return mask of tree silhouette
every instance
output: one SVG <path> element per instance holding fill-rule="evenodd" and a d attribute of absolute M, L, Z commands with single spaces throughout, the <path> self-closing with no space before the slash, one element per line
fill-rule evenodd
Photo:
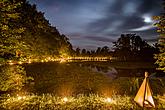
<path fill-rule="evenodd" d="M 101 53 L 101 47 L 98 47 L 96 51 L 96 55 L 99 56 Z"/>
<path fill-rule="evenodd" d="M 101 52 L 100 50 L 101 55 L 106 56 L 108 56 L 109 52 L 109 48 L 107 46 L 103 46 L 105 47 L 102 47 Z"/>
<path fill-rule="evenodd" d="M 145 60 L 153 60 L 153 54 L 156 53 L 156 49 L 148 44 L 147 43 L 147 42 L 141 39 L 141 37 L 135 34 L 122 34 L 120 38 L 115 42 L 113 42 L 114 44 L 114 56 L 117 56 L 119 59 L 127 61 L 125 60 L 140 60 L 138 59 Z"/>
<path fill-rule="evenodd" d="M 82 49 L 81 54 L 83 56 L 85 56 L 87 52 L 86 49 Z"/>
<path fill-rule="evenodd" d="M 80 56 L 80 48 L 76 48 L 75 52 L 76 56 Z"/>

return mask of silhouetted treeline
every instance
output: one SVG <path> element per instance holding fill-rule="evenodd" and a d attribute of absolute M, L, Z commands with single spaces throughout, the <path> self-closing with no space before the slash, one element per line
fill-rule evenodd
<path fill-rule="evenodd" d="M 112 54 L 112 53 L 109 48 L 110 47 L 105 46 L 103 47 L 99 47 L 95 50 L 91 50 L 91 51 L 84 49 L 76 48 L 75 52 L 75 56 L 88 56 L 92 57 L 97 56 L 99 57 L 104 56 L 111 56 Z"/>
<path fill-rule="evenodd" d="M 153 46 L 149 45 L 146 41 L 141 39 L 141 37 L 135 34 L 121 34 L 121 37 L 115 42 L 113 42 L 114 46 L 114 53 L 113 55 L 119 59 L 127 61 L 125 60 L 138 60 L 149 61 L 153 61 L 154 55 L 155 54 L 159 52 L 158 45 L 156 44 Z"/>
<path fill-rule="evenodd" d="M 139 36 L 135 34 L 121 34 L 120 38 L 115 42 L 113 42 L 113 49 L 110 49 L 110 48 L 106 46 L 102 47 L 99 47 L 95 50 L 87 51 L 89 50 L 84 49 L 80 50 L 78 47 L 75 51 L 76 56 L 107 56 L 107 57 L 111 56 L 115 58 L 120 61 L 132 61 L 136 60 L 143 61 L 154 61 L 154 54 L 158 53 L 159 52 L 158 45 L 156 44 L 153 46 L 150 45 L 144 40 Z"/>

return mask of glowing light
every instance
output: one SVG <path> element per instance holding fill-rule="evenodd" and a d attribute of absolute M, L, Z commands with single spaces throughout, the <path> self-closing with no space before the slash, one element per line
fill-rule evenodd
<path fill-rule="evenodd" d="M 152 18 L 148 16 L 144 16 L 143 19 L 144 17 L 144 22 L 149 23 L 153 22 L 152 21 Z"/>
<path fill-rule="evenodd" d="M 23 98 L 20 96 L 19 95 L 17 99 L 20 100 Z"/>
<path fill-rule="evenodd" d="M 9 65 L 13 65 L 15 63 L 10 62 Z"/>
<path fill-rule="evenodd" d="M 19 96 L 17 93 L 17 98 L 18 100 L 25 99 L 27 97 L 25 96 Z"/>
<path fill-rule="evenodd" d="M 63 58 L 61 58 L 60 61 L 60 63 L 63 63 L 67 61 Z"/>
<path fill-rule="evenodd" d="M 19 60 L 18 64 L 22 64 L 21 60 L 20 62 Z"/>
<path fill-rule="evenodd" d="M 112 101 L 112 99 L 110 98 L 106 98 L 105 100 L 106 102 L 111 103 Z"/>
<path fill-rule="evenodd" d="M 67 96 L 66 98 L 65 96 L 63 99 L 64 102 L 67 102 L 68 100 Z"/>
<path fill-rule="evenodd" d="M 25 96 L 21 97 L 24 99 L 27 97 Z"/>
<path fill-rule="evenodd" d="M 31 63 L 31 59 L 29 59 L 28 63 Z"/>

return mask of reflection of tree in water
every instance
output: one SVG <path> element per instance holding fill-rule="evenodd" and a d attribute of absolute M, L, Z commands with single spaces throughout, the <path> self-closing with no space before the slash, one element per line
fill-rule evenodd
<path fill-rule="evenodd" d="M 79 64 L 83 67 L 86 67 L 94 71 L 100 72 L 101 73 L 110 74 L 111 77 L 111 74 L 115 75 L 117 77 L 139 77 L 143 76 L 144 72 L 147 71 L 150 73 L 159 73 L 159 77 L 161 72 L 162 71 L 157 71 L 153 65 L 151 64 L 147 64 L 146 62 L 146 65 L 141 63 L 137 63 L 136 65 L 136 63 L 126 62 L 125 63 L 119 62 L 113 64 L 110 62 L 84 62 Z"/>
<path fill-rule="evenodd" d="M 25 69 L 27 73 L 27 76 L 31 76 L 34 78 L 34 82 L 32 85 L 28 86 L 29 85 L 26 86 L 28 91 L 31 92 L 39 94 L 48 93 L 49 93 L 62 96 L 68 96 L 80 94 L 85 94 L 87 95 L 91 93 L 94 93 L 103 95 L 108 96 L 114 93 L 121 94 L 136 94 L 134 93 L 137 89 L 137 85 L 141 83 L 142 82 L 137 81 L 137 79 L 133 77 L 118 77 L 114 78 L 108 74 L 111 72 L 107 69 L 112 69 L 113 71 L 113 68 L 106 68 L 109 67 L 105 65 L 105 68 L 101 68 L 99 67 L 104 67 L 104 65 L 97 63 L 89 63 L 85 64 L 84 62 L 82 63 L 73 62 L 69 63 L 65 63 L 61 64 L 53 62 L 48 62 L 50 63 L 35 63 L 27 65 L 24 65 Z M 100 69 L 100 71 L 94 71 L 90 68 Z M 105 70 L 103 69 L 108 70 L 107 74 L 103 72 Z M 117 72 L 123 73 L 124 71 L 125 70 L 121 71 L 117 70 Z M 155 82 L 153 87 L 155 88 L 157 85 Z M 133 75 L 134 70 L 131 70 L 131 71 Z M 157 90 L 153 89 L 155 93 L 155 91 Z M 136 69 L 135 72 L 137 72 Z"/>
<path fill-rule="evenodd" d="M 109 69 L 110 69 L 108 65 L 101 65 L 94 63 L 90 62 L 92 63 L 89 62 L 87 63 L 82 63 L 81 65 L 84 67 L 88 67 L 90 69 L 94 69 L 92 68 L 97 69 L 98 73 L 99 72 L 107 73 Z"/>
<path fill-rule="evenodd" d="M 32 90 L 30 91 L 35 92 L 36 92 L 40 94 L 45 93 L 52 93 L 60 95 L 71 95 L 82 94 L 97 93 L 103 89 L 103 86 L 107 85 L 107 89 L 109 85 L 110 87 L 110 82 L 111 82 L 110 78 L 103 74 L 96 72 L 90 70 L 92 69 L 89 69 L 89 64 L 88 66 L 80 65 L 77 63 L 60 64 L 56 63 L 38 63 L 34 64 L 26 65 L 27 74 L 32 76 L 34 79 L 35 84 Z"/>

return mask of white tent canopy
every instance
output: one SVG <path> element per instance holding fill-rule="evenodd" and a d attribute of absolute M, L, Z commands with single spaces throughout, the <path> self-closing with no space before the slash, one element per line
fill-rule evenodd
<path fill-rule="evenodd" d="M 142 83 L 140 88 L 137 93 L 134 99 L 134 101 L 142 107 L 155 107 L 154 101 L 152 96 L 152 92 L 149 84 L 148 74 L 149 73 L 145 72 L 145 78 Z"/>

